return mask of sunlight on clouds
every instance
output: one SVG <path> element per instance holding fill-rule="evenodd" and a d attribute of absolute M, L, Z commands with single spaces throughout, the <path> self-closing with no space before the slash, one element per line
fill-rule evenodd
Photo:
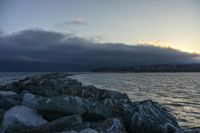
<path fill-rule="evenodd" d="M 142 41 L 137 43 L 141 44 L 150 45 L 162 47 L 167 48 L 172 47 L 172 43 L 168 41 L 161 41 L 157 40 L 155 41 Z"/>
<path fill-rule="evenodd" d="M 193 53 L 200 54 L 200 52 L 196 50 L 192 49 L 189 48 L 184 46 L 180 46 L 180 45 L 176 47 L 177 46 L 173 45 L 175 44 L 169 41 L 164 41 L 154 40 L 152 41 L 143 41 L 137 42 L 137 44 L 141 44 L 148 45 L 158 46 L 164 48 L 173 48 L 184 52 Z"/>

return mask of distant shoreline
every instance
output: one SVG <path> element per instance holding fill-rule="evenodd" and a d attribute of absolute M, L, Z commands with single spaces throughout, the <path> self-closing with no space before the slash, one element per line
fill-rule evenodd
<path fill-rule="evenodd" d="M 93 72 L 114 72 L 127 73 L 131 72 L 132 73 L 179 73 L 184 72 L 188 73 L 193 72 L 200 72 L 200 64 L 186 64 L 170 65 L 166 65 L 160 64 L 162 65 L 144 65 L 138 66 L 122 67 L 101 67 L 90 70 Z"/>

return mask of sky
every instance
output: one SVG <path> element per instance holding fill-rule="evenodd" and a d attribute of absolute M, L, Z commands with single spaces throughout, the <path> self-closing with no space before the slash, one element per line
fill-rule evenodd
<path fill-rule="evenodd" d="M 1 67 L 0 70 L 14 70 L 26 64 L 31 70 L 40 69 L 33 65 L 36 61 L 42 63 L 44 68 L 50 64 L 54 64 L 52 70 L 60 63 L 64 65 L 62 69 L 70 66 L 70 70 L 76 65 L 89 69 L 104 64 L 108 66 L 127 66 L 140 64 L 179 63 L 189 63 L 198 62 L 200 50 L 200 0 L 109 0 L 34 0 L 0 0 L 0 61 L 6 65 Z M 119 62 L 119 58 L 124 61 Z M 18 67 L 10 67 L 15 65 Z M 102 53 L 106 53 L 104 56 Z"/>

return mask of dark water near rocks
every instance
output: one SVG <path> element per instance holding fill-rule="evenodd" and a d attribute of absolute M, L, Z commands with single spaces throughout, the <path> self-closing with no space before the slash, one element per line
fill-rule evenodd
<path fill-rule="evenodd" d="M 124 92 L 128 94 L 132 101 L 139 101 L 149 99 L 151 99 L 160 103 L 164 106 L 175 115 L 179 122 L 182 127 L 200 127 L 200 73 L 97 73 L 99 74 L 92 73 L 86 74 L 80 74 L 72 76 L 72 78 L 77 79 L 85 85 L 94 85 L 99 88 L 101 88 L 118 91 Z M 2 85 L 13 82 L 26 77 L 34 75 L 39 75 L 45 73 L 0 73 L 0 85 Z"/>
<path fill-rule="evenodd" d="M 101 88 L 118 91 L 124 92 L 128 94 L 132 101 L 138 101 L 144 100 L 151 99 L 160 103 L 168 109 L 178 119 L 179 123 L 182 127 L 200 127 L 200 73 L 100 73 L 96 74 L 81 74 L 73 76 L 72 77 L 84 83 L 84 85 L 94 85 L 99 88 Z"/>

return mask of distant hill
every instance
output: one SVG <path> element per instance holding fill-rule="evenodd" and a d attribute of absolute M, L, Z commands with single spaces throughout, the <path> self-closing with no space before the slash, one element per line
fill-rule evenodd
<path fill-rule="evenodd" d="M 200 72 L 200 64 L 183 64 L 169 65 L 165 64 L 167 65 L 160 64 L 162 65 L 145 65 L 139 66 L 123 67 L 109 67 L 111 68 L 107 67 L 101 67 L 93 69 L 92 68 L 92 72 Z"/>

